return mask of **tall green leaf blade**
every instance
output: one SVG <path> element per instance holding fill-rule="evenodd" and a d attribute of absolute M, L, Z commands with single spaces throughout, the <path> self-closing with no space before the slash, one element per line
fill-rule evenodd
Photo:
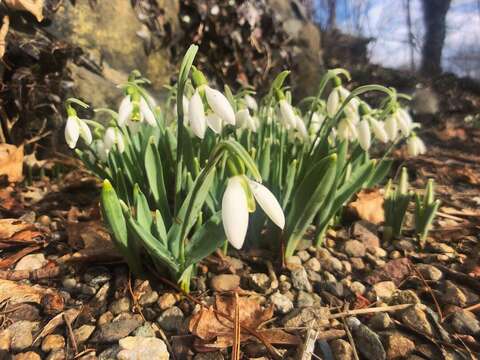
<path fill-rule="evenodd" d="M 166 221 L 166 225 L 169 226 L 171 217 L 170 212 L 164 178 L 162 162 L 158 150 L 153 142 L 150 142 L 146 149 L 145 156 L 145 167 L 148 183 L 157 207 L 161 211 L 164 221 Z"/>
<path fill-rule="evenodd" d="M 134 273 L 139 274 L 141 273 L 141 263 L 135 252 L 133 249 L 133 244 L 130 244 L 128 234 L 127 227 L 120 202 L 114 189 L 108 180 L 104 180 L 101 193 L 101 199 L 102 213 L 112 232 L 113 236 L 113 240 L 120 252 L 125 258 L 130 268 Z"/>
<path fill-rule="evenodd" d="M 220 214 L 218 213 L 213 216 L 197 230 L 190 240 L 186 248 L 186 263 L 185 267 L 196 264 L 197 263 L 212 253 L 224 243 L 226 239 Z"/>
<path fill-rule="evenodd" d="M 315 216 L 321 208 L 331 189 L 335 179 L 337 160 L 336 153 L 319 161 L 305 176 L 300 183 L 294 194 L 292 205 L 287 218 L 288 239 L 286 252 L 286 256 L 291 256 L 297 245 Z"/>
<path fill-rule="evenodd" d="M 148 229 L 152 227 L 153 222 L 153 218 L 149 207 L 148 202 L 145 196 L 142 192 L 137 184 L 135 184 L 134 191 L 134 200 L 136 211 L 136 218 L 138 222 L 143 228 Z"/>

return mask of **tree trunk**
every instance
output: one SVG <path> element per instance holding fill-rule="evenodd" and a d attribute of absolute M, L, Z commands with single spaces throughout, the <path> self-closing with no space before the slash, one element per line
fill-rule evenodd
<path fill-rule="evenodd" d="M 328 13 L 327 28 L 328 30 L 332 30 L 335 28 L 336 24 L 336 0 L 327 0 L 327 9 Z"/>
<path fill-rule="evenodd" d="M 421 70 L 422 74 L 429 76 L 434 76 L 441 73 L 441 63 L 442 51 L 446 34 L 446 16 L 452 0 L 422 0 L 423 14 L 426 32 L 422 52 L 422 61 Z"/>

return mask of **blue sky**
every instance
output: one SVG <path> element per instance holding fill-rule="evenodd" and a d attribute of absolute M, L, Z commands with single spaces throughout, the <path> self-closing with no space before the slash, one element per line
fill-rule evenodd
<path fill-rule="evenodd" d="M 409 49 L 406 42 L 407 34 L 405 0 L 337 0 L 337 26 L 344 31 L 352 33 L 360 33 L 365 36 L 376 38 L 376 41 L 372 42 L 369 49 L 372 61 L 390 67 L 408 67 L 410 62 Z M 480 2 L 476 0 L 453 0 L 447 18 L 447 36 L 444 50 L 443 65 L 445 69 L 455 72 L 460 75 L 467 75 L 480 77 L 480 28 Z M 415 53 L 415 61 L 418 66 L 420 60 L 420 53 L 424 30 L 423 25 L 423 15 L 420 0 L 411 0 L 411 7 L 413 31 L 417 41 L 417 47 Z M 315 0 L 317 4 L 317 18 L 321 23 L 325 21 L 325 17 L 321 10 L 322 0 Z"/>

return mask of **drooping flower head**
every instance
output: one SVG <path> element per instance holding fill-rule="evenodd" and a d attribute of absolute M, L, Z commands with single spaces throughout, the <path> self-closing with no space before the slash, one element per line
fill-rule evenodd
<path fill-rule="evenodd" d="M 71 149 L 75 148 L 80 137 L 82 138 L 87 145 L 91 144 L 92 140 L 92 134 L 89 127 L 83 120 L 78 117 L 76 112 L 70 104 L 69 102 L 67 105 L 67 111 L 68 117 L 66 122 L 65 131 L 64 133 L 67 144 Z"/>
<path fill-rule="evenodd" d="M 195 136 L 203 139 L 207 125 L 216 133 L 220 133 L 224 125 L 235 125 L 236 120 L 234 111 L 232 106 L 226 97 L 219 91 L 210 87 L 204 75 L 198 70 L 195 67 L 192 72 L 192 78 L 196 88 L 193 96 L 190 98 L 188 110 L 188 122 Z"/>
<path fill-rule="evenodd" d="M 283 229 L 285 225 L 285 217 L 282 209 L 275 197 L 266 187 L 259 183 L 249 179 L 244 175 L 237 175 L 228 179 L 228 184 L 222 199 L 222 218 L 224 229 L 227 239 L 236 249 L 240 249 L 243 245 L 247 232 L 249 220 L 249 212 L 253 212 L 255 201 L 257 202 L 268 217 L 279 227 Z"/>
<path fill-rule="evenodd" d="M 426 147 L 424 143 L 421 138 L 419 138 L 416 134 L 412 134 L 408 139 L 407 142 L 407 146 L 408 152 L 410 156 L 416 156 L 421 155 L 426 153 Z"/>

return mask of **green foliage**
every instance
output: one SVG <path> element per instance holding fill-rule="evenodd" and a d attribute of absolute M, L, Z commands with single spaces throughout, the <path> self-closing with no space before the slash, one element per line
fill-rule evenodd
<path fill-rule="evenodd" d="M 384 213 L 385 211 L 384 240 L 388 241 L 394 238 L 398 238 L 401 234 L 407 209 L 413 194 L 409 193 L 408 173 L 406 168 L 402 168 L 399 182 L 396 186 L 390 179 L 385 190 Z"/>
<path fill-rule="evenodd" d="M 415 231 L 421 245 L 423 246 L 426 240 L 427 236 L 437 212 L 440 205 L 440 200 L 435 200 L 434 185 L 433 179 L 429 179 L 423 196 L 417 193 L 415 195 Z"/>

